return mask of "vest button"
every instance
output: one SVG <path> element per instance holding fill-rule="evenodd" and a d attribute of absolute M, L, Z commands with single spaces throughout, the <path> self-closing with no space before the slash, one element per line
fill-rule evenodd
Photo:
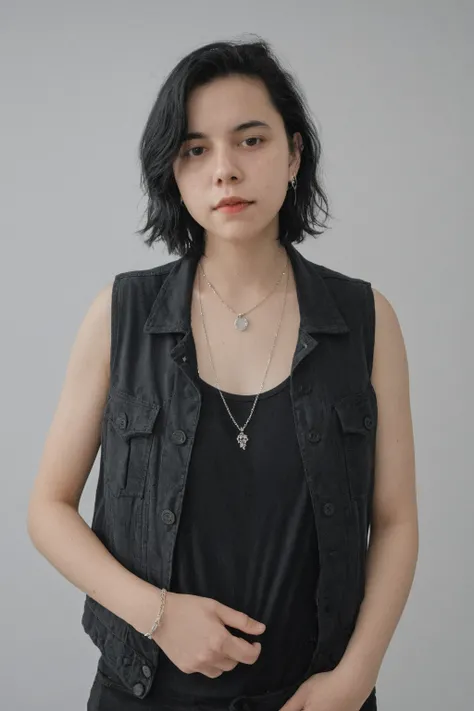
<path fill-rule="evenodd" d="M 161 516 L 162 520 L 165 524 L 170 525 L 174 523 L 176 518 L 174 513 L 170 510 L 167 509 L 163 510 Z"/>
<path fill-rule="evenodd" d="M 138 683 L 133 686 L 133 694 L 138 697 L 140 697 L 143 695 L 144 691 L 144 687 L 142 683 Z"/>
<path fill-rule="evenodd" d="M 142 667 L 142 671 L 144 675 L 146 678 L 150 678 L 151 674 L 151 671 L 149 666 L 145 665 Z"/>
<path fill-rule="evenodd" d="M 323 508 L 323 512 L 325 516 L 331 516 L 333 515 L 335 511 L 335 507 L 333 503 L 332 502 L 328 502 L 324 504 Z"/>
<path fill-rule="evenodd" d="M 310 430 L 308 433 L 307 437 L 310 442 L 315 443 L 319 443 L 321 440 L 321 434 L 315 430 Z"/>
<path fill-rule="evenodd" d="M 370 416 L 366 416 L 364 419 L 364 425 L 368 430 L 372 429 L 373 425 L 373 421 L 371 417 Z"/>
<path fill-rule="evenodd" d="M 128 421 L 128 420 L 127 416 L 125 412 L 121 412 L 116 418 L 115 420 L 116 424 L 119 429 L 125 429 L 127 425 Z"/>
<path fill-rule="evenodd" d="M 184 431 L 182 430 L 175 430 L 171 435 L 171 439 L 174 444 L 176 444 L 180 445 L 184 443 L 186 441 L 187 437 Z"/>

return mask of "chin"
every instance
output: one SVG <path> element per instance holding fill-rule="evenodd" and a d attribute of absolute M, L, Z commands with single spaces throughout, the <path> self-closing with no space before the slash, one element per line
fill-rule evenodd
<path fill-rule="evenodd" d="M 244 229 L 242 225 L 239 229 L 223 229 L 214 233 L 210 231 L 211 239 L 213 235 L 219 240 L 238 244 L 239 243 L 248 243 L 255 239 L 258 239 L 259 231 L 250 229 L 247 225 Z"/>

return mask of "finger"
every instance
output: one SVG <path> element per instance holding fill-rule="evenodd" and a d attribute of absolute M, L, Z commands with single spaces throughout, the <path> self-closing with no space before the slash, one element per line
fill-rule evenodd
<path fill-rule="evenodd" d="M 221 620 L 224 624 L 244 632 L 257 635 L 263 633 L 266 628 L 265 624 L 256 620 L 245 613 L 234 609 L 221 603 L 217 603 L 217 613 Z"/>
<path fill-rule="evenodd" d="M 251 643 L 239 637 L 229 633 L 222 646 L 222 653 L 226 656 L 238 662 L 248 664 L 253 664 L 259 656 L 261 651 L 261 644 L 257 642 Z"/>
<path fill-rule="evenodd" d="M 237 666 L 238 662 L 228 657 L 222 657 L 216 665 L 216 666 L 224 672 L 225 671 L 227 672 L 232 670 L 233 669 Z"/>

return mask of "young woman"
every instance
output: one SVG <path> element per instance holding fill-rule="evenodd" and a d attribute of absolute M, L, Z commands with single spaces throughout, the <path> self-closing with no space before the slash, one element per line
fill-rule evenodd
<path fill-rule="evenodd" d="M 265 42 L 216 42 L 195 50 L 179 62 L 160 89 L 139 146 L 145 187 L 148 195 L 147 244 L 162 241 L 176 258 L 157 268 L 120 273 L 95 298 L 78 333 L 30 502 L 29 531 L 35 545 L 67 579 L 86 593 L 82 624 L 101 653 L 87 708 L 91 711 L 176 708 L 348 711 L 376 708 L 375 684 L 382 660 L 409 594 L 417 557 L 417 522 L 414 456 L 405 347 L 397 318 L 388 301 L 365 280 L 337 272 L 305 258 L 294 246 L 308 236 L 318 236 L 330 214 L 320 175 L 321 144 L 300 90 Z M 78 514 L 78 501 L 100 445 L 100 469 L 91 528 Z"/>

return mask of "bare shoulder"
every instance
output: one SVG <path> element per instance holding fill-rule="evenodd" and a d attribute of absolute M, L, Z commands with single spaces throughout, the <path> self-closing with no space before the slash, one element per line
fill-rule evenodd
<path fill-rule="evenodd" d="M 110 331 L 110 322 L 113 282 L 110 282 L 100 289 L 91 300 L 90 304 L 86 312 L 85 321 L 89 323 L 91 327 L 96 326 L 101 323 Z"/>
<path fill-rule="evenodd" d="M 374 355 L 372 374 L 372 383 L 378 395 L 386 398 L 406 400 L 409 394 L 409 376 L 407 355 L 404 338 L 399 320 L 394 308 L 388 299 L 379 291 L 373 288 L 375 311 L 375 332 Z"/>
<path fill-rule="evenodd" d="M 408 381 L 409 377 L 407 354 L 404 338 L 399 320 L 394 308 L 386 296 L 379 291 L 372 287 L 375 309 L 375 331 L 374 358 L 372 374 L 372 382 L 376 390 L 385 391 L 389 389 L 399 392 L 401 387 L 406 393 L 409 385 Z"/>
<path fill-rule="evenodd" d="M 98 346 L 102 348 L 102 354 L 106 367 L 109 367 L 110 346 L 111 334 L 111 305 L 112 301 L 113 281 L 101 288 L 92 300 L 81 327 L 85 329 L 87 335 L 88 330 L 91 336 L 96 336 Z"/>
<path fill-rule="evenodd" d="M 104 388 L 107 387 L 110 374 L 111 317 L 111 307 L 113 282 L 101 288 L 91 300 L 79 325 L 71 351 L 70 358 L 67 369 L 66 379 L 73 377 L 85 377 L 88 370 L 95 373 L 97 378 L 102 376 Z"/>
<path fill-rule="evenodd" d="M 398 317 L 394 308 L 388 298 L 378 290 L 372 287 L 372 291 L 374 296 L 375 309 L 376 313 L 376 334 L 380 338 L 384 338 L 389 337 L 403 341 L 403 337 Z"/>
<path fill-rule="evenodd" d="M 375 338 L 373 367 L 371 381 L 377 396 L 378 410 L 378 420 L 376 454 L 376 479 L 374 497 L 374 520 L 380 523 L 391 523 L 414 515 L 415 505 L 415 477 L 414 444 L 410 397 L 409 370 L 406 346 L 399 319 L 390 301 L 379 291 L 373 288 L 375 311 Z"/>

